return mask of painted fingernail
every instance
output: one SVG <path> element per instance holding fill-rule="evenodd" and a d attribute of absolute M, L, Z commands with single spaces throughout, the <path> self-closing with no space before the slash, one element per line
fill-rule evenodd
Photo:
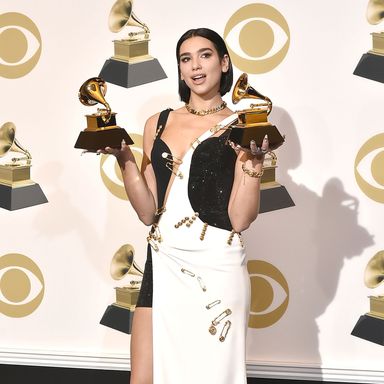
<path fill-rule="evenodd" d="M 268 135 L 267 134 L 264 136 L 264 140 L 268 139 Z"/>
<path fill-rule="evenodd" d="M 251 144 L 255 144 L 255 140 L 251 140 Z"/>

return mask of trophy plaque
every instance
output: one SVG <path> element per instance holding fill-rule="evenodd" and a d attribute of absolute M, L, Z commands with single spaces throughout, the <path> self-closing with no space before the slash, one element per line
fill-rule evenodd
<path fill-rule="evenodd" d="M 150 55 L 148 46 L 150 39 L 150 31 L 147 25 L 140 21 L 132 10 L 133 0 L 117 0 L 110 11 L 109 20 L 109 27 L 110 31 L 115 33 L 119 32 L 125 27 L 137 27 L 141 30 L 129 32 L 126 38 L 118 40 L 114 40 L 114 55 L 106 61 L 99 75 L 108 82 L 124 87 L 128 88 L 155 81 L 163 79 L 167 77 L 158 60 Z"/>
<path fill-rule="evenodd" d="M 46 197 L 38 184 L 31 180 L 30 175 L 31 161 L 32 157 L 28 151 L 20 145 L 15 136 L 16 128 L 15 124 L 11 122 L 6 122 L 0 128 L 0 158 L 12 152 L 22 153 L 23 157 L 15 157 L 0 164 L 0 207 L 10 210 L 15 210 L 48 202 Z"/>
<path fill-rule="evenodd" d="M 85 152 L 95 152 L 106 147 L 117 148 L 121 148 L 121 143 L 124 138 L 127 145 L 133 144 L 133 140 L 124 129 L 116 125 L 116 113 L 112 112 L 110 107 L 105 98 L 107 87 L 105 81 L 99 77 L 94 77 L 85 81 L 79 89 L 78 96 L 81 103 L 87 106 L 93 106 L 100 103 L 106 108 L 98 108 L 97 112 L 86 116 L 87 120 L 87 126 L 79 135 L 74 148 L 80 148 L 85 150 Z"/>
<path fill-rule="evenodd" d="M 268 122 L 268 116 L 272 109 L 272 103 L 269 98 L 261 94 L 248 84 L 248 75 L 244 72 L 236 82 L 232 94 L 232 100 L 233 104 L 237 104 L 240 100 L 248 98 L 262 100 L 260 104 L 251 104 L 250 108 L 237 111 L 238 118 L 236 122 L 230 126 L 231 132 L 228 139 L 245 148 L 250 148 L 250 140 L 255 140 L 257 146 L 261 147 L 264 138 L 267 133 L 271 149 L 277 147 L 284 142 L 284 138 L 275 126 Z"/>
<path fill-rule="evenodd" d="M 141 285 L 141 280 L 131 280 L 129 286 L 115 287 L 116 302 L 108 306 L 99 324 L 101 324 L 128 334 L 131 332 L 132 320 L 139 294 Z M 143 272 L 135 262 L 134 259 L 134 250 L 132 246 L 126 243 L 125 245 L 121 246 L 112 259 L 110 269 L 110 273 L 113 279 L 117 280 L 121 280 L 124 276 L 129 275 L 143 276 Z"/>
<path fill-rule="evenodd" d="M 375 296 L 369 296 L 370 304 L 370 311 L 364 315 L 361 315 L 351 334 L 366 340 L 377 344 L 384 345 L 384 295 L 379 295 Z M 376 254 L 368 263 L 365 270 L 364 279 L 365 285 L 369 288 L 376 288 L 384 281 L 384 250 Z"/>
<path fill-rule="evenodd" d="M 372 80 L 384 83 L 384 32 L 372 32 L 372 49 L 362 55 L 360 60 L 352 74 Z M 375 25 L 380 23 L 384 17 L 384 0 L 370 0 L 367 7 L 366 14 L 367 21 L 371 24 Z"/>

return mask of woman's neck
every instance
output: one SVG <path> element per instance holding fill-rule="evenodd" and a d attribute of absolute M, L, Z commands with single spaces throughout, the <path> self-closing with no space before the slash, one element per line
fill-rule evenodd
<path fill-rule="evenodd" d="M 223 101 L 220 95 L 221 94 L 218 94 L 211 98 L 205 99 L 193 94 L 192 93 L 188 104 L 191 108 L 192 108 L 196 110 L 206 110 L 217 107 L 218 106 L 223 103 Z"/>

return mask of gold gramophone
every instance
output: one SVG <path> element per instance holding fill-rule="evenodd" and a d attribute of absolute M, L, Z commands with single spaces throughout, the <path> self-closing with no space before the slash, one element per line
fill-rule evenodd
<path fill-rule="evenodd" d="M 0 207 L 10 210 L 14 210 L 39 204 L 46 203 L 47 199 L 38 184 L 31 180 L 30 176 L 31 160 L 32 158 L 30 153 L 20 145 L 15 136 L 16 132 L 16 127 L 14 123 L 10 122 L 6 122 L 0 128 L 0 159 L 11 152 L 22 153 L 24 156 L 11 158 L 10 160 L 0 164 Z"/>
<path fill-rule="evenodd" d="M 149 55 L 149 41 L 150 31 L 147 25 L 140 21 L 133 11 L 133 0 L 117 0 L 110 11 L 109 20 L 109 28 L 111 32 L 118 33 L 125 27 L 137 27 L 142 30 L 129 32 L 126 38 L 118 40 L 114 40 L 114 55 L 106 61 L 99 75 L 108 82 L 128 88 L 150 82 L 162 79 L 167 77 L 157 59 Z"/>
<path fill-rule="evenodd" d="M 384 295 L 372 296 L 369 296 L 370 302 L 370 311 L 364 315 L 361 315 L 351 334 L 366 340 L 382 345 L 384 345 Z M 381 251 L 371 258 L 366 267 L 364 275 L 364 283 L 369 288 L 375 288 L 384 282 L 384 251 Z"/>
<path fill-rule="evenodd" d="M 230 126 L 231 132 L 228 138 L 233 142 L 242 146 L 242 147 L 249 148 L 251 140 L 255 140 L 257 146 L 261 147 L 264 138 L 267 133 L 271 149 L 276 148 L 284 142 L 284 138 L 275 126 L 268 122 L 268 116 L 272 109 L 272 103 L 269 98 L 261 94 L 248 84 L 248 77 L 246 73 L 243 73 L 236 82 L 232 94 L 232 100 L 233 104 L 237 104 L 241 99 L 249 99 L 260 100 L 263 102 L 256 104 L 251 104 L 250 108 L 237 111 L 238 119 L 236 123 Z"/>
<path fill-rule="evenodd" d="M 137 302 L 141 285 L 141 279 L 139 280 L 131 280 L 129 286 L 115 287 L 116 295 L 116 300 L 113 304 L 108 306 L 100 322 L 101 324 L 129 334 L 131 329 L 133 315 Z M 122 245 L 112 258 L 110 268 L 110 273 L 113 279 L 120 280 L 126 275 L 143 276 L 143 272 L 134 260 L 134 249 L 130 244 Z"/>
<path fill-rule="evenodd" d="M 384 31 L 380 32 L 375 32 L 371 33 L 372 37 L 372 49 L 363 54 L 353 73 L 353 74 L 370 79 L 375 81 L 384 82 L 384 73 L 383 69 L 384 63 Z M 384 19 L 384 0 L 369 0 L 366 11 L 366 17 L 368 22 L 373 25 L 379 24 Z"/>
<path fill-rule="evenodd" d="M 85 81 L 79 89 L 78 96 L 81 103 L 87 106 L 93 106 L 101 103 L 105 108 L 98 108 L 97 112 L 86 116 L 87 120 L 87 126 L 79 135 L 74 148 L 80 148 L 90 152 L 95 152 L 99 149 L 103 149 L 108 146 L 114 148 L 120 148 L 123 138 L 127 145 L 133 144 L 133 140 L 124 129 L 116 125 L 116 113 L 111 111 L 111 109 L 105 98 L 107 87 L 105 81 L 99 77 L 94 77 Z"/>
<path fill-rule="evenodd" d="M 380 23 L 384 17 L 384 0 L 370 0 L 367 7 L 366 14 L 367 21 L 372 25 L 376 25 Z M 384 55 L 384 32 L 371 32 L 372 38 L 372 49 L 368 52 L 379 55 Z"/>
<path fill-rule="evenodd" d="M 364 279 L 365 285 L 369 288 L 376 288 L 383 282 L 384 278 L 384 252 L 379 252 L 369 261 L 367 265 L 365 270 Z M 370 310 L 367 315 L 373 316 L 384 320 L 384 295 L 380 295 L 376 296 L 369 296 L 370 302 Z"/>
<path fill-rule="evenodd" d="M 110 268 L 110 273 L 113 279 L 120 280 L 126 275 L 143 276 L 143 272 L 134 261 L 134 250 L 132 246 L 128 244 L 121 247 L 115 254 L 112 260 Z M 116 300 L 115 305 L 121 306 L 132 311 L 135 309 L 140 289 L 141 281 L 135 280 L 131 280 L 129 286 L 117 287 L 115 288 L 116 292 Z"/>

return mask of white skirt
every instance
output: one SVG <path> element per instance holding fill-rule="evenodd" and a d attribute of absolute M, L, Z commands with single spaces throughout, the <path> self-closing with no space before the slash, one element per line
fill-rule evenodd
<path fill-rule="evenodd" d="M 245 341 L 248 322 L 250 289 L 249 284 L 249 276 L 246 268 L 244 251 L 240 244 L 233 246 L 223 246 L 219 243 L 217 247 L 203 251 L 191 251 L 172 248 L 159 244 L 159 250 L 152 255 L 153 265 L 153 332 L 154 384 L 246 384 Z"/>

